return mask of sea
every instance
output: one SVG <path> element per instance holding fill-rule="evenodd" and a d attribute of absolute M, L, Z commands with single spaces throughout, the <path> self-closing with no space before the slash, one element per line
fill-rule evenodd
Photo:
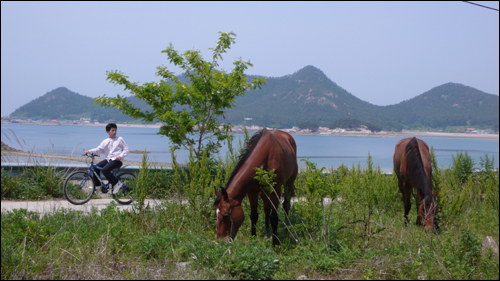
<path fill-rule="evenodd" d="M 393 157 L 395 145 L 402 137 L 378 137 L 307 135 L 293 135 L 297 145 L 297 158 L 300 168 L 305 166 L 303 159 L 316 163 L 318 167 L 335 168 L 343 164 L 350 168 L 359 164 L 362 168 L 367 167 L 367 157 L 371 156 L 374 167 L 379 166 L 382 171 L 393 171 Z M 12 124 L 1 124 L 1 141 L 12 147 L 34 153 L 79 156 L 86 150 L 97 147 L 101 141 L 108 137 L 104 126 L 36 125 Z M 494 160 L 495 167 L 499 167 L 499 141 L 479 139 L 421 137 L 434 150 L 438 167 L 447 168 L 452 165 L 452 157 L 461 152 L 467 152 L 475 162 L 477 167 L 486 154 Z M 157 134 L 159 128 L 147 128 L 118 126 L 117 136 L 124 138 L 130 150 L 147 150 L 150 162 L 171 163 L 170 144 L 168 138 Z M 181 164 L 186 163 L 189 156 L 189 151 L 185 149 L 180 149 L 175 152 L 176 160 Z M 233 148 L 237 150 L 238 144 L 244 140 L 243 134 L 234 134 Z M 143 155 L 130 153 L 125 160 L 134 161 L 141 161 Z M 225 143 L 220 151 L 219 156 L 224 159 L 229 147 Z M 2 161 L 23 161 L 22 156 L 14 159 L 2 157 Z M 72 163 L 71 161 L 50 159 L 51 163 Z"/>

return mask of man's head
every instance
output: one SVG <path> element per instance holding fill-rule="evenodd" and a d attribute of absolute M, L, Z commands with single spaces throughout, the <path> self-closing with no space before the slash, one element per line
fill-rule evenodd
<path fill-rule="evenodd" d="M 114 138 L 116 135 L 117 129 L 117 125 L 114 123 L 109 123 L 106 127 L 106 131 L 108 134 L 110 138 Z"/>

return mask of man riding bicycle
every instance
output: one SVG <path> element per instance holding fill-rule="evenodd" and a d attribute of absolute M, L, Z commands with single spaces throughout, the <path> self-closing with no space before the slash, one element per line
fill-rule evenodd
<path fill-rule="evenodd" d="M 96 165 L 103 168 L 102 172 L 106 178 L 113 187 L 113 194 L 117 193 L 120 189 L 122 187 L 122 183 L 110 172 L 117 168 L 119 168 L 123 165 L 122 160 L 129 154 L 129 149 L 123 138 L 116 136 L 117 130 L 117 125 L 114 123 L 109 123 L 106 127 L 106 131 L 110 137 L 101 142 L 101 143 L 98 147 L 84 152 L 86 154 L 90 153 L 97 154 L 95 153 L 105 152 L 105 159 L 97 164 Z M 99 179 L 94 174 L 93 179 L 96 186 L 97 187 L 101 186 Z"/>

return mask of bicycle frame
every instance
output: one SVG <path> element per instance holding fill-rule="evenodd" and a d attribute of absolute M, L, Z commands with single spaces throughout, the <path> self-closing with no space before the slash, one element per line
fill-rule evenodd
<path fill-rule="evenodd" d="M 90 153 L 82 155 L 92 159 L 91 160 L 87 170 L 77 170 L 68 175 L 63 185 L 64 194 L 67 200 L 71 203 L 77 205 L 81 205 L 87 203 L 97 191 L 104 193 L 106 193 L 113 188 L 109 183 L 106 185 L 100 176 L 100 172 L 103 168 L 94 164 L 94 158 L 100 156 L 97 154 Z M 118 192 L 112 192 L 113 197 L 119 204 L 128 205 L 133 201 L 133 196 L 130 195 L 130 191 L 136 186 L 137 179 L 134 173 L 128 172 L 122 172 L 121 169 L 129 165 L 124 166 L 113 170 L 111 172 L 123 185 Z M 102 186 L 96 190 L 96 185 L 101 185 Z M 94 176 L 99 179 L 94 180 Z"/>
<path fill-rule="evenodd" d="M 103 181 L 100 176 L 96 171 L 96 168 L 99 172 L 100 171 L 104 168 L 97 165 L 93 163 L 94 159 L 95 156 L 99 156 L 97 155 L 93 155 L 91 158 L 91 162 L 89 167 L 88 168 L 87 172 L 87 176 L 84 181 L 88 181 L 90 176 L 93 175 L 95 175 L 99 180 L 101 184 L 101 188 L 105 189 L 106 190 L 109 188 Z M 130 165 L 126 165 L 121 167 L 116 170 L 116 174 L 114 170 L 110 172 L 115 176 L 117 175 L 120 170 Z M 94 180 L 92 179 L 90 179 L 90 180 Z"/>

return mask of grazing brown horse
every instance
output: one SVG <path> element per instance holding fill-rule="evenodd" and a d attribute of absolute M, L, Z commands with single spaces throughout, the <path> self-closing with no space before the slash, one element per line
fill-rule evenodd
<path fill-rule="evenodd" d="M 405 209 L 405 224 L 408 225 L 408 214 L 411 208 L 410 196 L 412 192 L 412 188 L 416 188 L 416 198 L 419 205 L 418 209 L 417 226 L 423 223 L 425 231 L 432 230 L 436 230 L 439 228 L 435 219 L 437 204 L 435 198 L 438 192 L 437 190 L 433 193 L 431 157 L 429 153 L 429 146 L 423 141 L 414 137 L 404 139 L 399 141 L 396 146 L 393 160 L 394 162 L 394 169 L 398 179 L 399 188 L 403 196 L 403 201 Z"/>
<path fill-rule="evenodd" d="M 264 203 L 266 236 L 269 232 L 269 221 L 273 229 L 273 244 L 279 244 L 277 237 L 278 215 L 276 210 L 279 206 L 279 199 L 282 193 L 281 186 L 285 184 L 285 192 L 291 196 L 286 196 L 283 206 L 287 214 L 290 207 L 290 197 L 294 195 L 294 183 L 298 170 L 296 154 L 296 144 L 292 136 L 285 132 L 277 130 L 269 130 L 263 129 L 254 135 L 249 141 L 246 149 L 230 176 L 225 188 L 221 187 L 221 192 L 215 191 L 217 197 L 215 201 L 217 222 L 217 238 L 230 238 L 234 239 L 245 218 L 241 204 L 244 197 L 248 195 L 251 208 L 251 234 L 256 236 L 256 225 L 258 218 L 258 196 L 260 195 Z M 256 174 L 255 167 L 261 167 L 266 170 L 274 169 L 276 174 L 275 192 L 267 193 L 254 178 Z"/>

